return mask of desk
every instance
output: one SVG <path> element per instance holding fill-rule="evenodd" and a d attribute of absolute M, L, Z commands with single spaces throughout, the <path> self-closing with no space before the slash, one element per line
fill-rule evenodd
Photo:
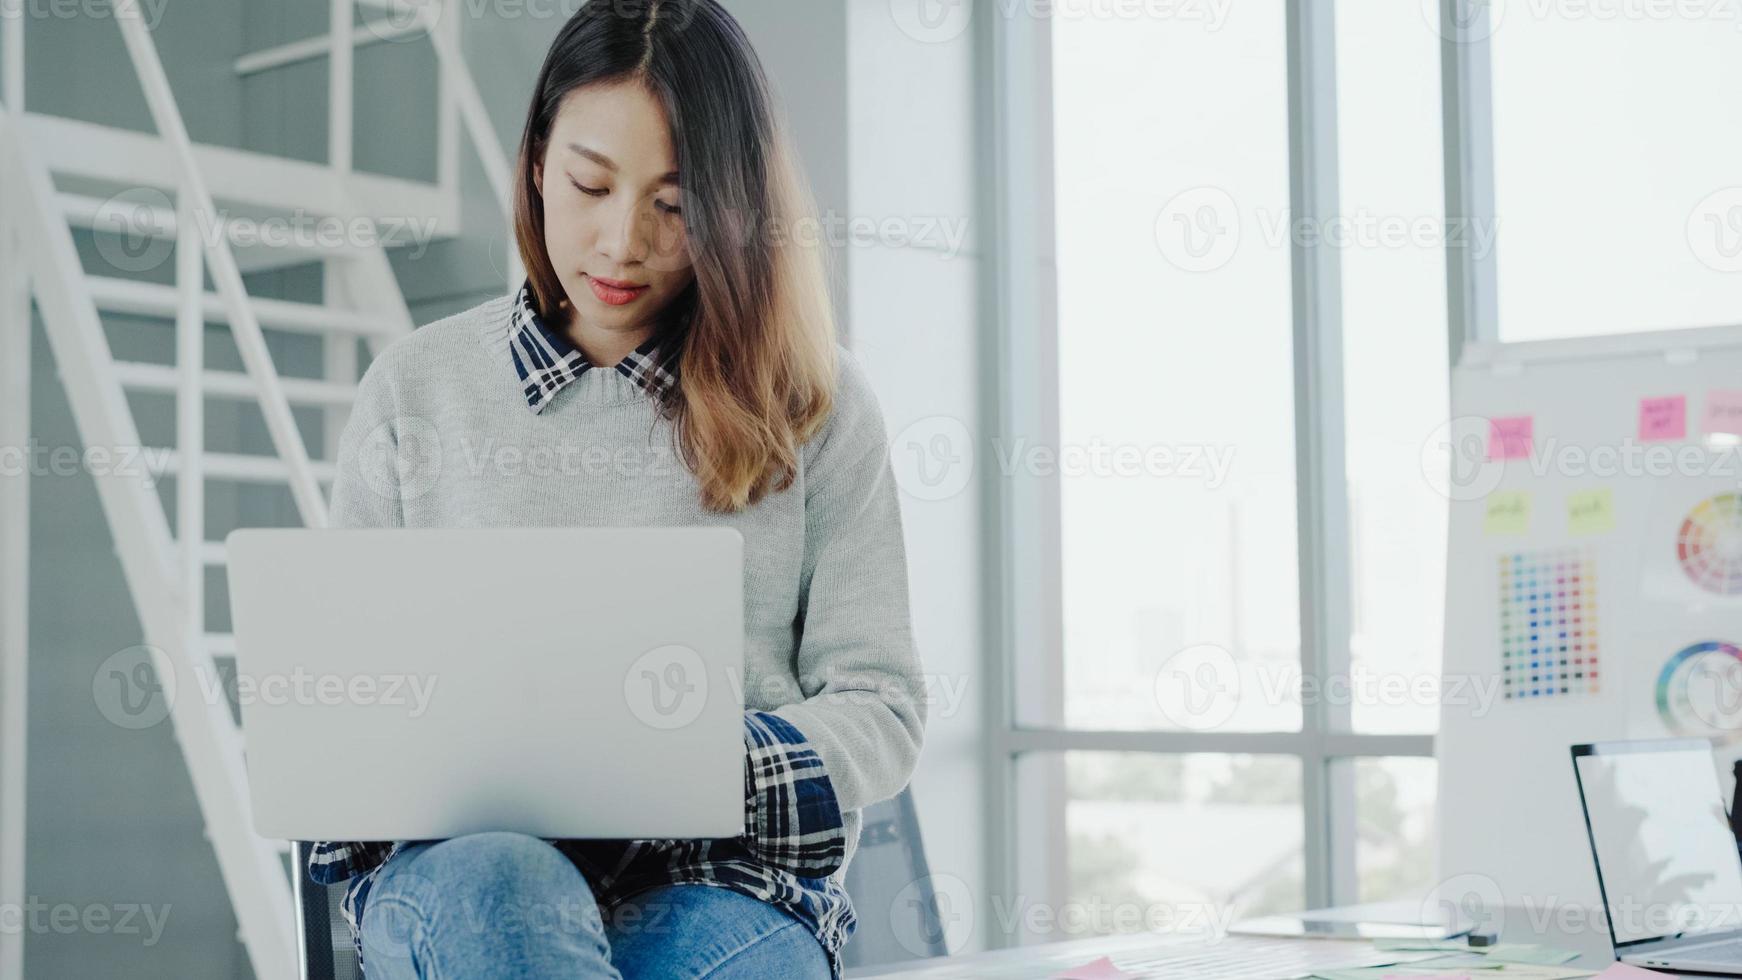
<path fill-rule="evenodd" d="M 1176 951 L 1183 959 L 1219 947 L 1226 950 L 1229 966 L 1236 966 L 1244 950 L 1255 948 L 1238 942 L 1251 937 L 1148 933 L 1119 936 L 1086 938 L 913 962 L 850 972 L 851 977 L 902 977 L 914 980 L 981 980 L 985 978 L 1047 978 L 1061 970 L 1105 956 L 1124 966 Z M 1507 907 L 1501 926 L 1501 942 L 1544 944 L 1580 953 L 1579 959 L 1567 965 L 1598 972 L 1613 962 L 1607 928 L 1600 910 L 1565 907 Z M 1285 941 L 1325 951 L 1329 966 L 1341 959 L 1354 960 L 1368 944 L 1332 940 L 1310 939 Z M 1138 976 L 1195 980 L 1203 975 L 1198 968 L 1169 969 L 1162 967 L 1140 972 Z M 1253 980 L 1279 980 L 1257 971 L 1248 975 Z M 1667 974 L 1673 976 L 1700 976 L 1693 974 Z"/>

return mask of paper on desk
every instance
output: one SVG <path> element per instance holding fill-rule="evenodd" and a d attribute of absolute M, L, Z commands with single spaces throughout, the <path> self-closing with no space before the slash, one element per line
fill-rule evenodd
<path fill-rule="evenodd" d="M 1454 968 L 1466 970 L 1499 970 L 1504 964 L 1497 961 L 1491 961 L 1478 952 L 1467 950 L 1456 952 L 1450 952 L 1434 957 L 1412 961 L 1407 964 L 1408 968 L 1415 970 L 1428 970 L 1441 971 Z"/>
<path fill-rule="evenodd" d="M 1095 960 L 1054 974 L 1049 980 L 1113 980 L 1137 976 L 1121 969 L 1105 955 Z"/>
<path fill-rule="evenodd" d="M 1474 949 L 1493 960 L 1510 963 L 1554 965 L 1567 963 L 1578 958 L 1577 952 L 1542 945 L 1517 943 L 1499 943 L 1488 947 Z"/>
<path fill-rule="evenodd" d="M 1468 951 L 1474 949 L 1462 940 L 1387 939 L 1387 937 L 1373 940 L 1374 948 L 1384 951 Z"/>
<path fill-rule="evenodd" d="M 1648 978 L 1666 978 L 1672 975 L 1637 967 L 1630 964 L 1617 962 L 1601 973 L 1593 975 L 1591 980 L 1648 980 Z"/>
<path fill-rule="evenodd" d="M 1570 980 L 1592 976 L 1591 971 L 1568 967 L 1531 964 L 1509 964 L 1493 963 L 1483 967 L 1457 966 L 1434 970 L 1424 961 L 1401 966 L 1385 967 L 1372 967 L 1316 972 L 1313 976 L 1319 980 L 1425 980 Z"/>
<path fill-rule="evenodd" d="M 1380 939 L 1374 941 L 1375 948 L 1387 951 L 1426 951 L 1465 952 L 1484 956 L 1495 962 L 1554 965 L 1570 962 L 1579 956 L 1576 952 L 1542 945 L 1518 943 L 1501 943 L 1485 947 L 1471 947 L 1460 941 L 1441 941 L 1398 939 Z"/>

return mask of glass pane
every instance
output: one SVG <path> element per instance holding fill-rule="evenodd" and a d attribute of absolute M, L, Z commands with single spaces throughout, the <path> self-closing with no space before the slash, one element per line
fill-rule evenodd
<path fill-rule="evenodd" d="M 1300 760 L 1283 756 L 1074 752 L 1066 754 L 1067 907 L 1077 913 L 1085 931 L 1099 933 L 1218 926 L 1251 914 L 1299 910 L 1305 898 Z"/>
<path fill-rule="evenodd" d="M 1357 806 L 1357 867 L 1359 902 L 1423 900 L 1435 886 L 1436 851 L 1435 810 L 1437 761 L 1431 758 L 1387 757 L 1355 759 Z"/>
<path fill-rule="evenodd" d="M 1423 447 L 1448 417 L 1449 394 L 1438 39 L 1426 29 L 1414 4 L 1350 4 L 1336 9 L 1342 211 L 1354 232 L 1343 252 L 1346 463 L 1349 494 L 1352 625 L 1349 699 L 1352 727 L 1364 732 L 1432 732 L 1438 727 L 1437 694 L 1441 657 L 1448 500 L 1423 474 Z"/>
<path fill-rule="evenodd" d="M 1499 15 L 1492 34 L 1493 94 L 1500 334 L 1506 341 L 1734 323 L 1742 319 L 1742 293 L 1734 273 L 1742 270 L 1742 188 L 1734 165 L 1742 155 L 1742 131 L 1733 96 L 1742 86 L 1742 39 L 1731 4 L 1510 4 L 1489 4 Z"/>
<path fill-rule="evenodd" d="M 1284 5 L 1254 4 L 1228 8 L 1226 19 L 1211 25 L 1188 17 L 1055 17 L 1053 24 L 1059 327 L 1060 439 L 1056 461 L 1028 458 L 1057 472 L 1061 491 L 1064 681 L 1049 692 L 1052 716 L 1024 721 L 1101 728 L 1290 730 L 1298 728 L 1298 627 L 1290 280 Z"/>

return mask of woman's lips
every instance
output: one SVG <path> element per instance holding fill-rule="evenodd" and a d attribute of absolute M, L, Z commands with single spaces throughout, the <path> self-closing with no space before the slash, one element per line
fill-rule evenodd
<path fill-rule="evenodd" d="M 584 274 L 587 278 L 588 283 L 595 296 L 602 302 L 614 306 L 628 305 L 646 293 L 649 287 L 644 285 L 639 286 L 622 281 L 602 278 Z"/>

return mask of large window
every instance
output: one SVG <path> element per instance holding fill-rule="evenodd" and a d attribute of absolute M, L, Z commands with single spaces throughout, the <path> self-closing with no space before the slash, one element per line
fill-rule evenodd
<path fill-rule="evenodd" d="M 1742 183 L 1733 176 L 1742 127 L 1729 102 L 1742 80 L 1742 31 L 1729 4 L 1503 4 L 1477 0 L 1344 4 L 1293 0 L 1283 3 L 1001 7 L 989 33 L 996 68 L 1000 365 L 1002 624 L 996 789 L 995 891 L 1065 905 L 1101 931 L 1165 927 L 1191 907 L 1229 918 L 1282 908 L 1424 897 L 1434 880 L 1434 787 L 1448 502 L 1442 490 L 1452 362 L 1470 345 L 1742 322 Z M 993 943 L 1066 938 L 1018 924 Z"/>
<path fill-rule="evenodd" d="M 1287 216 L 1289 159 L 1282 4 L 1239 5 L 1218 30 L 1196 20 L 1059 18 L 1052 23 L 1060 458 L 1081 464 L 1059 468 L 1064 646 L 1063 722 L 1071 727 L 1165 729 L 1223 726 L 1255 731 L 1292 731 L 1301 727 L 1300 705 L 1268 694 L 1299 668 L 1289 251 L 1266 238 L 1266 226 Z M 1201 717 L 1167 678 L 1179 669 L 1243 669 L 1225 703 L 1204 708 L 1229 717 Z M 1107 98 L 1110 92 L 1195 93 L 1193 98 Z"/>
<path fill-rule="evenodd" d="M 1044 76 L 1001 92 L 1004 344 L 1001 508 L 1009 568 L 1006 613 L 1008 711 L 999 721 L 1008 763 L 1000 772 L 1007 867 L 993 868 L 998 892 L 1071 910 L 1080 929 L 1132 931 L 1295 908 L 1422 895 L 1433 879 L 1434 758 L 1447 502 L 1423 475 L 1423 454 L 1448 412 L 1447 236 L 1463 232 L 1445 217 L 1438 33 L 1416 3 L 1331 8 L 1330 2 L 1284 4 L 1146 7 L 1148 15 L 1118 17 L 1115 7 L 1054 5 L 1052 17 L 999 16 L 1000 63 Z M 1065 939 L 1077 931 L 1017 924 L 993 943 Z"/>
<path fill-rule="evenodd" d="M 1433 732 L 1437 726 L 1437 684 L 1441 658 L 1448 502 L 1421 471 L 1424 449 L 1448 417 L 1449 391 L 1445 240 L 1454 235 L 1482 244 L 1494 237 L 1483 222 L 1455 224 L 1445 221 L 1438 36 L 1427 29 L 1417 4 L 1341 4 L 1336 11 L 1336 87 L 1341 212 L 1349 218 L 1352 241 L 1341 250 L 1343 390 L 1350 558 L 1351 689 L 1366 696 L 1351 698 L 1350 725 L 1361 732 Z"/>
<path fill-rule="evenodd" d="M 1499 338 L 1510 341 L 1742 323 L 1742 187 L 1735 166 L 1742 153 L 1742 118 L 1736 114 L 1734 93 L 1742 89 L 1742 31 L 1734 4 L 1718 3 L 1496 3 L 1488 34 L 1492 65 L 1494 209 L 1498 217 L 1497 278 Z"/>

